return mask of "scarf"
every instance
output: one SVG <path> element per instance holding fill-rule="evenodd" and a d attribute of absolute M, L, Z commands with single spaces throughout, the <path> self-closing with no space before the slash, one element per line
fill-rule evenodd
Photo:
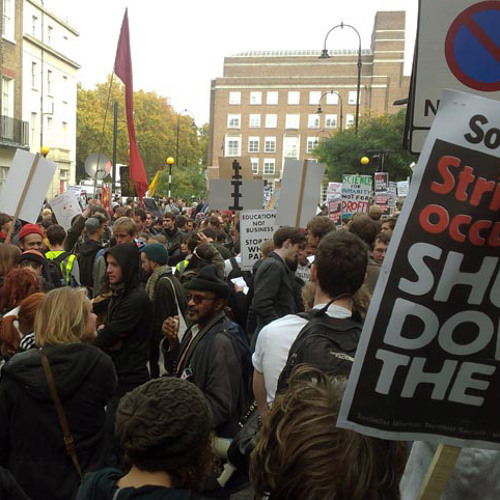
<path fill-rule="evenodd" d="M 154 294 L 156 285 L 161 276 L 167 274 L 171 274 L 171 268 L 167 264 L 157 268 L 152 274 L 148 280 L 146 286 L 146 291 L 151 301 L 155 300 L 154 299 Z"/>

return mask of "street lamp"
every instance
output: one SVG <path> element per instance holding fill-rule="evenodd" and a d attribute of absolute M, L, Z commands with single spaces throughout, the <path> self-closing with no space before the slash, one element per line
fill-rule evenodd
<path fill-rule="evenodd" d="M 189 116 L 192 120 L 191 128 L 196 131 L 196 125 L 194 116 L 189 110 L 185 109 L 180 112 L 177 115 L 176 139 L 176 160 L 179 161 L 179 147 L 180 125 L 180 120 L 181 116 Z"/>
<path fill-rule="evenodd" d="M 352 29 L 357 34 L 359 42 L 358 50 L 357 73 L 357 96 L 356 107 L 355 126 L 355 130 L 356 136 L 358 132 L 359 122 L 360 91 L 362 62 L 361 57 L 361 37 L 358 31 L 354 26 L 341 22 L 340 24 L 335 26 L 328 31 L 325 37 L 324 43 L 324 47 L 321 54 L 320 59 L 325 59 L 330 57 L 330 56 L 326 47 L 327 39 L 331 32 L 338 28 L 344 29 L 344 27 Z"/>
<path fill-rule="evenodd" d="M 166 162 L 169 168 L 168 173 L 168 195 L 169 199 L 171 197 L 172 177 L 172 166 L 175 162 L 174 158 L 172 157 L 168 157 L 166 160 Z"/>
<path fill-rule="evenodd" d="M 317 147 L 321 138 L 321 134 L 323 134 L 331 138 L 331 134 L 325 129 L 321 129 L 316 135 L 315 143 L 314 143 L 316 148 Z"/>
<path fill-rule="evenodd" d="M 363 156 L 360 160 L 360 162 L 362 166 L 363 174 L 364 172 L 364 167 L 368 165 L 370 162 L 370 158 L 366 156 Z"/>
<path fill-rule="evenodd" d="M 342 131 L 343 117 L 343 101 L 342 97 L 340 93 L 334 90 L 330 90 L 332 91 L 327 91 L 322 94 L 319 100 L 318 104 L 318 108 L 316 112 L 317 114 L 321 114 L 323 111 L 321 107 L 321 102 L 324 97 L 328 94 L 335 94 L 338 96 L 340 103 L 340 131 Z"/>

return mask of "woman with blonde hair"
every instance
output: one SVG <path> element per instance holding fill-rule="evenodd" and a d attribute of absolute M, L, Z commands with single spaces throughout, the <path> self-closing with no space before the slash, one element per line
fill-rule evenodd
<path fill-rule="evenodd" d="M 77 468 L 67 452 L 65 441 L 45 370 L 42 365 L 42 355 L 46 356 L 52 372 L 56 390 L 72 436 L 80 469 L 84 472 L 100 468 L 106 464 L 108 448 L 106 444 L 105 424 L 106 420 L 105 408 L 116 388 L 116 375 L 110 358 L 88 342 L 95 337 L 95 315 L 85 289 L 63 287 L 51 291 L 44 297 L 37 313 L 34 326 L 37 349 L 32 349 L 12 357 L 3 368 L 0 390 L 0 465 L 7 468 L 32 500 L 67 500 L 75 495 L 79 482 Z"/>
<path fill-rule="evenodd" d="M 263 420 L 263 426 L 258 436 L 257 445 L 251 456 L 251 477 L 254 482 L 256 493 L 269 495 L 269 500 L 399 500 L 399 481 L 405 466 L 406 456 L 406 444 L 378 439 L 335 427 L 347 379 L 345 378 L 330 378 L 321 371 L 306 365 L 299 365 L 292 374 L 287 391 L 275 400 L 268 414 Z"/>

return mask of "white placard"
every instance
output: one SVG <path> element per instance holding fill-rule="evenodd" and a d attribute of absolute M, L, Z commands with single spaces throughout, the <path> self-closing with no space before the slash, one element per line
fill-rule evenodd
<path fill-rule="evenodd" d="M 0 211 L 12 216 L 14 216 L 28 178 L 33 163 L 35 159 L 35 155 L 24 150 L 18 149 L 14 157 L 8 173 L 6 181 L 0 194 Z M 32 223 L 36 223 L 43 203 L 57 167 L 55 163 L 43 157 L 40 157 L 25 198 L 19 214 L 19 219 Z"/>
<path fill-rule="evenodd" d="M 264 241 L 272 239 L 276 226 L 276 210 L 251 210 L 241 212 L 240 221 L 241 270 L 252 270 L 254 263 L 262 257 L 260 250 L 260 246 Z"/>
<path fill-rule="evenodd" d="M 64 193 L 54 198 L 50 203 L 53 212 L 59 224 L 67 231 L 71 226 L 71 221 L 76 215 L 80 215 L 82 211 L 74 192 L 75 191 L 69 190 Z"/>
<path fill-rule="evenodd" d="M 218 180 L 214 179 L 209 181 L 209 197 L 208 195 L 210 209 L 219 210 L 233 210 L 237 211 L 251 209 L 261 209 L 263 202 L 263 180 L 228 180 L 224 179 Z M 240 183 L 236 191 L 234 182 Z M 237 194 L 237 197 L 231 196 Z"/>

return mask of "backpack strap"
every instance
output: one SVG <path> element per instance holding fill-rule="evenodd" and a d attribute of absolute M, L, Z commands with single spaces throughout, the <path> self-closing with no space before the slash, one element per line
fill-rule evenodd
<path fill-rule="evenodd" d="M 57 263 L 60 264 L 69 256 L 73 253 L 66 251 L 63 252 L 51 260 L 52 260 Z"/>

